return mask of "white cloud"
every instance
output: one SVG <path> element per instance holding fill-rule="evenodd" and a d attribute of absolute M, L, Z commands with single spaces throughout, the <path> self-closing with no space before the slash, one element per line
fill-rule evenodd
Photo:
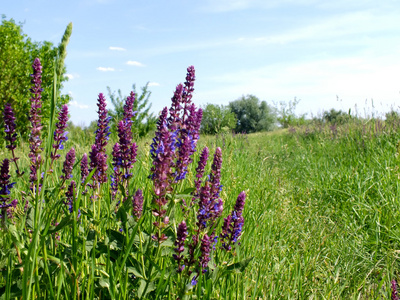
<path fill-rule="evenodd" d="M 160 84 L 156 82 L 149 82 L 148 86 L 160 86 Z"/>
<path fill-rule="evenodd" d="M 83 109 L 87 109 L 91 106 L 83 104 L 79 104 L 76 100 L 74 100 L 69 102 L 69 106 L 78 107 L 76 108 Z"/>
<path fill-rule="evenodd" d="M 110 46 L 109 49 L 115 51 L 126 51 L 126 49 L 121 47 L 116 47 Z"/>
<path fill-rule="evenodd" d="M 67 77 L 68 77 L 69 80 L 72 80 L 80 77 L 79 74 L 75 73 L 73 74 L 68 73 L 64 75 Z"/>
<path fill-rule="evenodd" d="M 110 67 L 97 67 L 99 68 L 95 68 L 98 70 L 104 72 L 115 71 L 115 69 Z"/>
<path fill-rule="evenodd" d="M 137 61 L 127 61 L 126 64 L 131 66 L 144 67 L 145 65 Z"/>

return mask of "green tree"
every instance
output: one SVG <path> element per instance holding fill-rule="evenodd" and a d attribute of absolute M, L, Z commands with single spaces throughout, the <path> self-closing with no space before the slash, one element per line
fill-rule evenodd
<path fill-rule="evenodd" d="M 208 103 L 203 109 L 203 115 L 201 125 L 201 133 L 208 134 L 217 134 L 223 131 L 230 131 L 234 129 L 236 125 L 236 118 L 234 113 L 230 110 L 229 106 L 217 105 Z"/>
<path fill-rule="evenodd" d="M 326 111 L 323 113 L 323 117 L 322 117 L 324 121 L 331 124 L 335 124 L 339 125 L 343 124 L 348 123 L 351 118 L 350 111 L 347 113 L 341 110 L 337 110 L 333 108 L 329 111 Z"/>
<path fill-rule="evenodd" d="M 293 101 L 286 102 L 284 101 L 279 102 L 279 105 L 275 104 L 278 117 L 277 118 L 278 121 L 283 128 L 287 128 L 290 126 L 301 125 L 305 124 L 306 120 L 305 121 L 306 114 L 303 114 L 299 116 L 297 116 L 295 112 L 298 103 L 301 101 L 295 98 Z"/>
<path fill-rule="evenodd" d="M 232 112 L 236 115 L 237 121 L 235 131 L 238 132 L 244 132 L 249 133 L 261 131 L 268 131 L 272 130 L 275 126 L 276 120 L 276 116 L 275 109 L 267 104 L 265 101 L 260 101 L 256 96 L 252 95 L 247 95 L 240 98 L 228 104 Z"/>
<path fill-rule="evenodd" d="M 149 99 L 152 92 L 148 90 L 148 83 L 143 87 L 141 89 L 141 93 L 139 96 L 136 91 L 136 85 L 133 83 L 132 90 L 136 95 L 133 110 L 137 112 L 133 121 L 133 134 L 138 137 L 142 137 L 146 136 L 149 132 L 155 130 L 156 126 L 157 118 L 150 111 L 152 105 L 149 103 Z M 122 120 L 123 113 L 126 96 L 124 97 L 120 89 L 116 92 L 112 92 L 110 87 L 107 87 L 109 96 L 112 104 L 114 105 L 114 110 L 109 110 L 109 114 L 111 117 L 111 127 L 113 132 L 116 132 L 116 126 L 120 120 Z"/>
<path fill-rule="evenodd" d="M 68 95 L 61 95 L 61 90 L 64 82 L 68 79 L 65 75 L 65 70 L 64 61 L 66 54 L 66 46 L 72 31 L 72 23 L 69 24 L 64 34 L 62 41 L 58 47 L 47 41 L 39 42 L 33 42 L 22 30 L 22 24 L 17 25 L 13 19 L 7 20 L 3 14 L 0 29 L 0 110 L 1 116 L 6 103 L 11 103 L 16 118 L 17 130 L 22 137 L 27 137 L 30 131 L 30 123 L 28 118 L 30 107 L 30 75 L 32 72 L 32 65 L 33 61 L 37 56 L 40 60 L 43 68 L 42 79 L 42 86 L 43 90 L 42 97 L 42 123 L 46 126 L 50 117 L 51 105 L 51 100 L 53 89 L 54 74 L 56 73 L 58 79 L 56 85 L 57 94 L 56 105 L 58 107 L 69 102 L 70 99 Z"/>

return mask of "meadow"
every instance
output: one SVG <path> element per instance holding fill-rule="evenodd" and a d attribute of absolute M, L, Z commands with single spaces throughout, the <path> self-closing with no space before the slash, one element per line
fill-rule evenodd
<path fill-rule="evenodd" d="M 400 135 L 398 122 L 387 122 L 374 118 L 355 118 L 340 126 L 315 123 L 287 130 L 250 134 L 226 134 L 214 136 L 196 136 L 196 119 L 186 124 L 184 114 L 172 116 L 181 108 L 172 101 L 169 123 L 165 113 L 161 113 L 156 136 L 134 141 L 126 134 L 130 116 L 121 121 L 119 134 L 108 135 L 107 118 L 99 95 L 99 129 L 93 133 L 84 133 L 75 127 L 64 140 L 61 116 L 51 118 L 43 143 L 33 150 L 32 141 L 18 141 L 15 150 L 21 175 L 17 175 L 15 161 L 9 160 L 9 177 L 3 160 L 13 158 L 10 150 L 4 147 L 0 151 L 1 159 L 2 229 L 0 235 L 0 293 L 3 299 L 284 299 L 398 299 L 394 292 L 399 273 L 399 185 Z M 191 80 L 187 78 L 180 98 L 190 99 Z M 166 167 L 168 156 L 174 163 L 174 173 Z M 88 154 L 87 171 L 83 171 L 84 153 Z M 18 199 L 18 205 L 8 211 L 12 199 Z M 130 151 L 114 150 L 117 143 Z M 209 151 L 208 164 L 204 158 L 205 146 Z M 188 147 L 185 160 L 179 150 Z M 185 116 L 197 116 L 194 109 Z M 168 137 L 173 143 L 160 143 Z M 62 155 L 58 160 L 55 151 Z"/>

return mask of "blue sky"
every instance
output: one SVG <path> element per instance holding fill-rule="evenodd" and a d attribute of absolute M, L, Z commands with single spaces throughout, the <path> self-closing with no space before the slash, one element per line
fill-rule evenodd
<path fill-rule="evenodd" d="M 23 31 L 35 41 L 51 41 L 57 46 L 68 23 L 73 22 L 73 30 L 66 60 L 67 72 L 70 79 L 64 86 L 64 93 L 70 93 L 74 99 L 70 104 L 71 120 L 78 125 L 86 125 L 97 118 L 96 111 L 97 96 L 101 92 L 107 96 L 107 85 L 113 90 L 121 89 L 124 95 L 128 95 L 133 84 L 139 87 L 150 81 L 152 109 L 156 114 L 165 106 L 169 106 L 176 85 L 185 80 L 186 68 L 191 65 L 195 65 L 196 73 L 195 93 L 193 100 L 199 106 L 209 103 L 226 104 L 244 95 L 251 94 L 271 104 L 300 98 L 296 112 L 317 115 L 330 108 L 358 110 L 360 115 L 374 111 L 382 113 L 393 108 L 398 109 L 400 97 L 400 2 L 396 0 L 337 0 L 333 1 L 309 0 L 202 0 L 195 1 L 175 0 L 84 0 L 80 1 L 14 0 L 2 5 L 1 13 L 23 24 Z"/>

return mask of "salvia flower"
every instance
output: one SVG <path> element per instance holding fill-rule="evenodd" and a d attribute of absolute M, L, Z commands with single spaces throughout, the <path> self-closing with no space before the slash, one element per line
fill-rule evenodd
<path fill-rule="evenodd" d="M 10 143 L 6 146 L 9 150 L 13 150 L 17 147 L 15 143 L 17 135 L 15 132 L 16 126 L 14 113 L 10 103 L 6 103 L 4 110 L 3 115 L 5 126 L 5 131 L 6 135 L 5 139 Z"/>
<path fill-rule="evenodd" d="M 181 264 L 183 257 L 182 253 L 184 252 L 184 245 L 188 234 L 187 230 L 187 226 L 185 221 L 182 221 L 179 225 L 177 231 L 177 237 L 175 243 L 176 248 L 173 249 L 177 253 L 173 255 L 173 256 L 175 260 L 176 260 L 178 264 L 178 268 L 177 272 L 179 273 L 182 272 L 185 266 Z"/>
<path fill-rule="evenodd" d="M 8 218 L 12 218 L 12 210 L 16 208 L 17 200 L 11 200 L 9 196 L 11 192 L 11 188 L 13 187 L 15 183 L 10 183 L 9 166 L 9 159 L 4 159 L 0 168 L 0 217 L 4 223 L 6 215 Z"/>
<path fill-rule="evenodd" d="M 143 197 L 142 190 L 140 189 L 138 189 L 135 194 L 132 201 L 133 209 L 133 215 L 136 219 L 137 220 L 141 217 L 143 210 Z"/>
<path fill-rule="evenodd" d="M 87 155 L 88 154 L 84 153 L 80 163 L 81 171 L 81 184 L 84 184 L 84 182 L 86 179 L 89 173 L 88 168 L 88 160 Z"/>
<path fill-rule="evenodd" d="M 211 168 L 211 172 L 209 180 L 211 184 L 210 195 L 211 193 L 211 202 L 210 206 L 212 206 L 211 211 L 212 209 L 212 214 L 214 219 L 218 217 L 222 214 L 223 205 L 222 200 L 219 196 L 222 189 L 222 186 L 220 182 L 221 177 L 222 157 L 222 152 L 220 147 L 217 147 L 214 155 L 214 159 Z"/>
<path fill-rule="evenodd" d="M 222 247 L 227 250 L 231 250 L 231 245 L 235 243 L 239 240 L 241 235 L 244 222 L 244 219 L 242 215 L 245 203 L 246 194 L 243 190 L 238 196 L 234 209 L 231 214 L 226 217 L 223 224 L 222 228 L 221 239 L 222 243 Z"/>
<path fill-rule="evenodd" d="M 100 92 L 98 99 L 98 118 L 95 142 L 89 155 L 90 159 L 90 171 L 96 168 L 98 168 L 92 178 L 94 182 L 103 183 L 107 182 L 107 177 L 106 173 L 107 169 L 107 157 L 105 148 L 108 142 L 110 131 L 109 122 L 111 118 L 107 116 L 106 101 L 104 95 Z M 95 185 L 92 186 L 95 187 Z"/>
<path fill-rule="evenodd" d="M 61 155 L 57 154 L 57 150 L 62 150 L 64 147 L 62 143 L 68 140 L 67 133 L 65 130 L 67 126 L 68 118 L 68 107 L 67 105 L 63 105 L 60 112 L 58 117 L 58 121 L 55 126 L 56 126 L 56 128 L 54 132 L 54 145 L 53 143 L 54 152 L 51 153 L 51 159 L 54 160 L 58 159 Z"/>
<path fill-rule="evenodd" d="M 202 181 L 202 177 L 203 177 L 209 154 L 209 150 L 208 147 L 204 147 L 200 155 L 199 162 L 198 160 L 198 165 L 196 169 L 196 173 L 195 188 L 194 195 L 195 197 L 191 200 L 194 201 L 198 196 Z"/>
<path fill-rule="evenodd" d="M 210 260 L 211 244 L 211 240 L 210 238 L 206 233 L 201 241 L 200 250 L 201 254 L 199 263 L 203 273 L 204 273 L 207 271 L 207 267 L 208 263 Z"/>
<path fill-rule="evenodd" d="M 398 285 L 396 281 L 396 280 L 393 279 L 391 282 L 391 300 L 398 300 L 400 299 L 398 293 Z"/>
<path fill-rule="evenodd" d="M 65 174 L 60 177 L 65 180 L 72 178 L 72 172 L 76 157 L 75 156 L 75 150 L 74 148 L 70 148 L 72 149 L 66 154 L 66 158 L 64 162 L 62 172 Z"/>
<path fill-rule="evenodd" d="M 134 103 L 136 95 L 135 94 L 132 90 L 127 98 L 124 107 L 123 119 L 131 122 L 136 113 L 137 112 L 133 111 Z"/>
<path fill-rule="evenodd" d="M 65 194 L 67 199 L 68 200 L 64 203 L 67 205 L 69 213 L 73 213 L 73 207 L 74 197 L 76 186 L 76 184 L 74 180 L 72 180 L 69 185 L 67 190 Z"/>
<path fill-rule="evenodd" d="M 168 202 L 166 197 L 167 193 L 171 191 L 172 171 L 175 147 L 174 135 L 168 130 L 167 123 L 167 118 L 168 110 L 165 106 L 157 123 L 156 135 L 151 146 L 150 154 L 153 159 L 153 166 L 151 169 L 152 174 L 150 176 L 154 184 L 154 192 L 155 196 L 153 202 L 155 207 L 152 214 L 160 220 L 153 224 L 160 229 L 163 225 L 166 211 L 165 206 Z M 157 237 L 159 240 L 161 237 Z"/>
<path fill-rule="evenodd" d="M 15 156 L 14 150 L 16 149 L 16 141 L 17 137 L 15 119 L 14 112 L 12 108 L 10 103 L 6 103 L 3 114 L 4 121 L 5 127 L 5 135 L 6 133 L 5 139 L 7 142 L 6 148 L 10 150 L 12 153 L 12 157 L 11 162 L 12 160 L 15 164 L 16 168 L 16 172 L 18 176 L 22 176 L 23 172 L 21 173 L 18 167 L 17 161 L 19 158 Z"/>
<path fill-rule="evenodd" d="M 33 70 L 33 74 L 31 74 L 32 80 L 31 79 L 32 87 L 30 90 L 32 94 L 31 101 L 30 117 L 31 127 L 32 125 L 29 141 L 30 147 L 30 151 L 29 156 L 31 160 L 30 171 L 31 169 L 30 176 L 31 189 L 33 190 L 36 183 L 38 179 L 37 176 L 37 172 L 41 165 L 42 159 L 39 153 L 41 152 L 41 131 L 42 127 L 41 122 L 41 109 L 42 105 L 41 100 L 41 95 L 42 91 L 41 84 L 41 79 L 42 67 L 39 59 L 36 57 L 32 66 Z"/>

